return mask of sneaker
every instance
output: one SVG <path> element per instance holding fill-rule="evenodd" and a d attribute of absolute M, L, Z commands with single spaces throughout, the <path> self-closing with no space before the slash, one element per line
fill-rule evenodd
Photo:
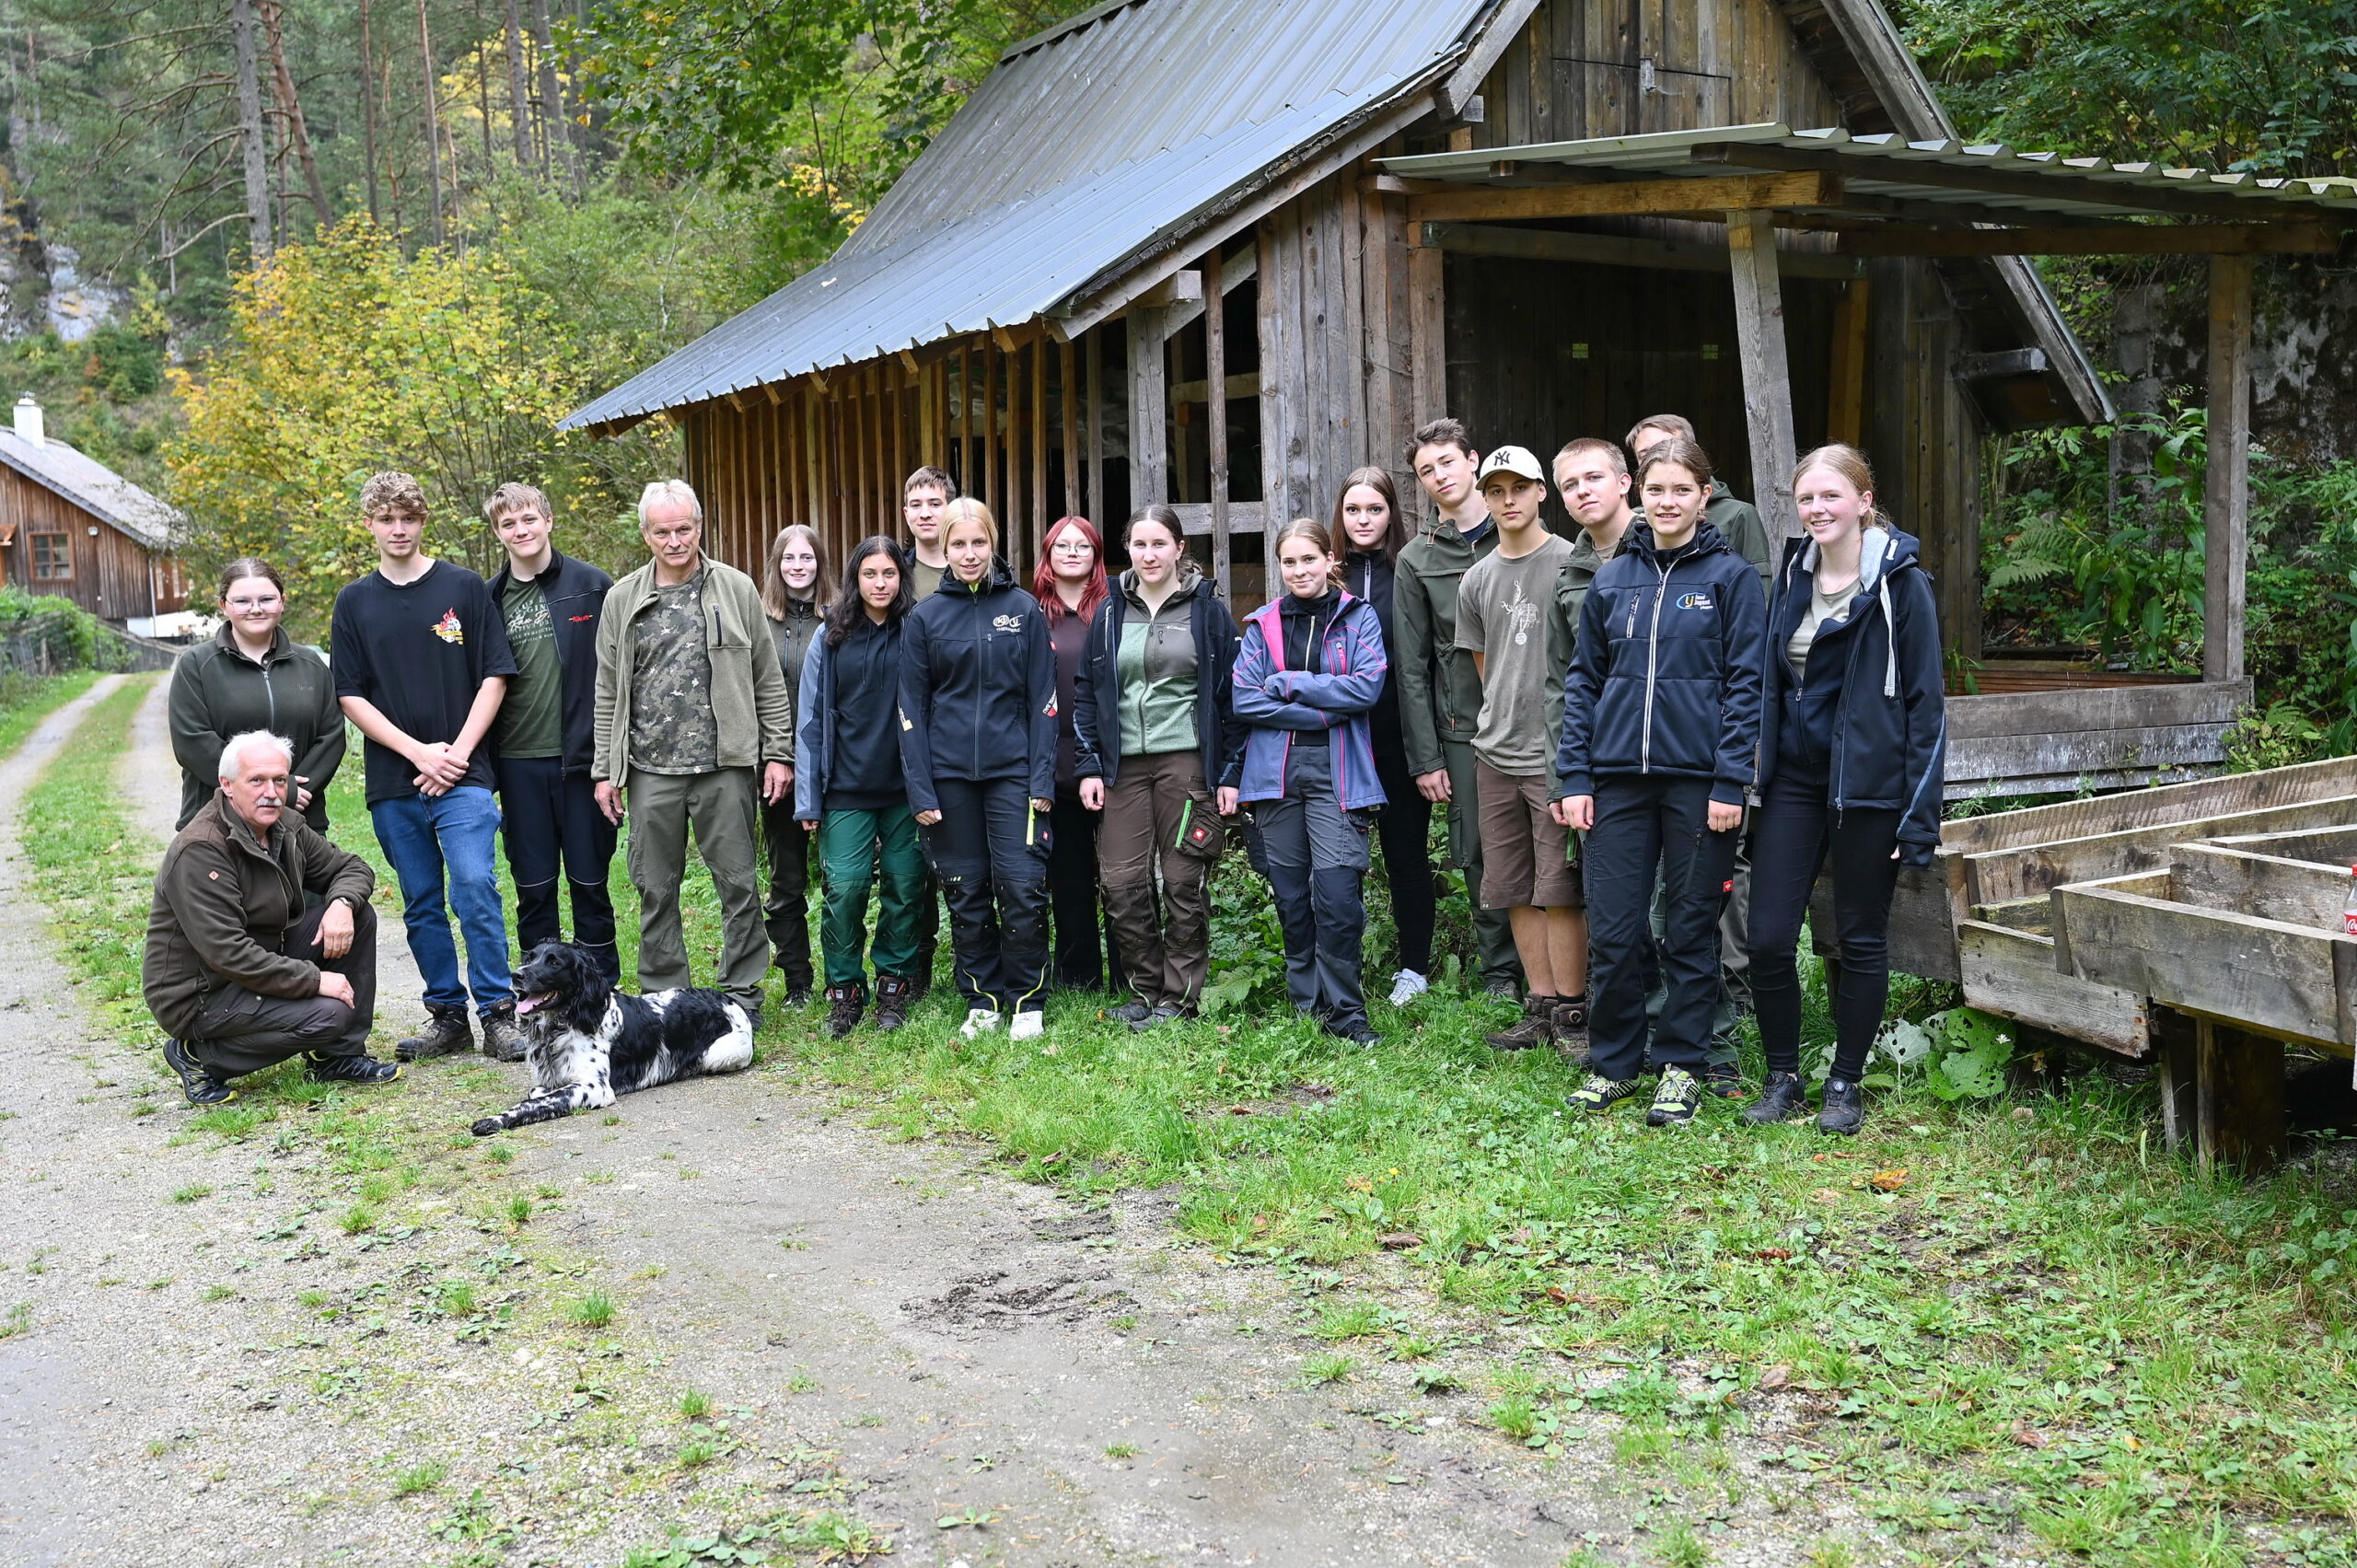
<path fill-rule="evenodd" d="M 1797 1073 L 1770 1072 L 1764 1083 L 1759 1099 L 1742 1111 L 1746 1120 L 1756 1124 L 1768 1124 L 1794 1120 L 1807 1112 L 1805 1087 Z"/>
<path fill-rule="evenodd" d="M 1037 1010 L 1017 1011 L 1013 1016 L 1009 1033 L 1010 1040 L 1019 1042 L 1039 1040 L 1044 1035 L 1044 1012 Z"/>
<path fill-rule="evenodd" d="M 826 1028 L 830 1038 L 840 1040 L 846 1037 L 856 1028 L 865 1010 L 867 998 L 864 985 L 854 983 L 848 985 L 828 987 L 825 995 L 830 1005 Z"/>
<path fill-rule="evenodd" d="M 789 984 L 783 999 L 784 1005 L 789 1007 L 801 1007 L 809 1004 L 813 996 L 813 986 L 808 982 L 794 982 Z"/>
<path fill-rule="evenodd" d="M 1550 1016 L 1557 999 L 1534 994 L 1526 1001 L 1524 1019 L 1508 1029 L 1490 1032 L 1485 1037 L 1486 1042 L 1493 1048 L 1504 1051 L 1527 1050 L 1551 1043 L 1555 1037 Z"/>
<path fill-rule="evenodd" d="M 1162 1004 L 1153 1008 L 1143 1017 L 1131 1021 L 1129 1027 L 1132 1032 L 1143 1033 L 1166 1024 L 1184 1020 L 1192 1016 L 1186 1007 L 1174 1004 Z"/>
<path fill-rule="evenodd" d="M 1485 979 L 1482 987 L 1483 993 L 1490 996 L 1512 999 L 1519 997 L 1522 990 L 1520 983 L 1511 975 L 1500 975 Z"/>
<path fill-rule="evenodd" d="M 1559 1000 L 1551 1010 L 1550 1020 L 1553 1035 L 1559 1052 L 1569 1060 L 1584 1064 L 1589 1060 L 1588 1009 L 1586 998 L 1583 996 Z"/>
<path fill-rule="evenodd" d="M 223 1082 L 193 1056 L 185 1044 L 178 1040 L 167 1039 L 163 1046 L 164 1059 L 179 1077 L 185 1097 L 192 1107 L 209 1108 L 226 1104 L 237 1098 L 237 1091 Z"/>
<path fill-rule="evenodd" d="M 874 1027 L 880 1033 L 893 1032 L 904 1026 L 908 1013 L 913 1005 L 914 982 L 907 978 L 887 975 L 879 977 Z"/>
<path fill-rule="evenodd" d="M 403 1063 L 472 1051 L 473 1038 L 468 1015 L 464 1007 L 452 1008 L 429 1008 L 427 1025 L 416 1035 L 398 1041 L 395 1057 Z"/>
<path fill-rule="evenodd" d="M 1736 1060 L 1706 1062 L 1697 1075 L 1704 1090 L 1715 1097 L 1727 1099 L 1747 1099 L 1751 1092 Z"/>
<path fill-rule="evenodd" d="M 1157 1009 L 1142 999 L 1133 998 L 1126 1003 L 1100 1011 L 1100 1020 L 1127 1024 L 1133 1028 L 1148 1020 Z"/>
<path fill-rule="evenodd" d="M 1856 1135 L 1864 1122 L 1862 1086 L 1855 1083 L 1829 1077 L 1826 1083 L 1817 1126 L 1821 1132 L 1845 1136 Z"/>
<path fill-rule="evenodd" d="M 1634 1098 L 1639 1092 L 1639 1080 L 1614 1080 L 1592 1073 L 1579 1088 L 1567 1097 L 1567 1103 L 1575 1109 L 1599 1114 L 1623 1100 Z"/>
<path fill-rule="evenodd" d="M 1701 1093 L 1701 1084 L 1684 1068 L 1674 1065 L 1665 1068 L 1658 1081 L 1655 1096 L 1647 1114 L 1647 1125 L 1655 1127 L 1681 1126 L 1692 1121 Z"/>
<path fill-rule="evenodd" d="M 970 1041 L 996 1029 L 1001 1024 L 1001 1016 L 996 1010 L 982 1008 L 970 1008 L 958 1031 L 961 1038 Z"/>
<path fill-rule="evenodd" d="M 309 1051 L 305 1055 L 308 1075 L 315 1081 L 370 1086 L 388 1084 L 401 1078 L 402 1069 L 396 1063 L 377 1061 L 364 1054 L 327 1055 Z"/>
<path fill-rule="evenodd" d="M 1393 987 L 1388 999 L 1391 1005 L 1398 1007 L 1404 1006 L 1429 991 L 1429 983 L 1424 975 L 1403 968 L 1395 974 Z"/>
<path fill-rule="evenodd" d="M 511 1002 L 498 1005 L 482 1016 L 482 1053 L 493 1060 L 505 1063 L 522 1062 L 528 1054 L 528 1047 L 517 1021 L 516 1005 Z"/>

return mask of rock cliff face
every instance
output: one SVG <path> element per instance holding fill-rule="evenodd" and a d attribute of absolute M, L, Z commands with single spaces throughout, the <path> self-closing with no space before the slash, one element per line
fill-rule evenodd
<path fill-rule="evenodd" d="M 70 246 L 43 240 L 34 203 L 24 194 L 12 170 L 0 164 L 0 339 L 11 340 L 51 331 L 68 343 L 84 340 L 128 308 L 128 293 L 113 285 L 81 276 L 78 253 Z"/>

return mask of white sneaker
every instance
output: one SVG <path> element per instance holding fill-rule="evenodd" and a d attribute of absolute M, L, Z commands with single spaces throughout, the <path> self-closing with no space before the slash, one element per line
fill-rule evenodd
<path fill-rule="evenodd" d="M 1390 1005 L 1397 1007 L 1405 1005 L 1430 989 L 1425 976 L 1404 969 L 1395 973 L 1394 985 L 1389 997 Z"/>
<path fill-rule="evenodd" d="M 977 1039 L 981 1035 L 995 1030 L 1001 1023 L 1001 1015 L 993 1009 L 973 1008 L 969 1011 L 965 1021 L 958 1029 L 959 1036 L 970 1041 Z"/>
<path fill-rule="evenodd" d="M 1029 1041 L 1041 1038 L 1044 1032 L 1044 1013 L 1040 1011 L 1019 1011 L 1014 1015 L 1010 1028 L 1010 1039 L 1015 1041 Z"/>

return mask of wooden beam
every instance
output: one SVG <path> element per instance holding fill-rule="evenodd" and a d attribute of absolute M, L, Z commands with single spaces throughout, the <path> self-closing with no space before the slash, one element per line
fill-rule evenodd
<path fill-rule="evenodd" d="M 1202 273 L 1198 269 L 1190 268 L 1175 273 L 1144 292 L 1138 296 L 1133 309 L 1163 309 L 1187 301 L 1201 301 L 1204 296 Z"/>
<path fill-rule="evenodd" d="M 1726 218 L 1747 422 L 1752 462 L 1754 498 L 1774 552 L 1800 532 L 1788 480 L 1796 452 L 1783 309 L 1773 230 L 1764 211 L 1729 210 Z"/>
<path fill-rule="evenodd" d="M 2205 604 L 2202 666 L 2205 681 L 2239 679 L 2245 671 L 2245 601 L 2248 521 L 2248 467 L 2254 263 L 2247 256 L 2214 256 L 2210 268 L 2207 446 L 2208 462 L 2204 498 L 2205 555 Z"/>
<path fill-rule="evenodd" d="M 972 393 L 970 371 L 972 355 L 962 351 L 957 357 L 957 404 L 955 424 L 957 433 L 958 477 L 961 493 L 970 494 L 978 493 L 972 459 L 971 402 Z"/>
<path fill-rule="evenodd" d="M 1481 111 L 1476 110 L 1483 82 L 1538 7 L 1538 0 L 1507 0 L 1494 9 L 1446 81 L 1433 93 L 1434 110 L 1442 120 L 1480 119 Z"/>
<path fill-rule="evenodd" d="M 1167 338 L 1162 309 L 1133 308 L 1127 317 L 1130 357 L 1129 452 L 1132 505 L 1135 506 L 1170 500 L 1167 445 Z"/>
<path fill-rule="evenodd" d="M 2196 1018 L 2195 1082 L 2198 1162 L 2206 1169 L 2221 1165 L 2248 1174 L 2261 1174 L 2276 1167 L 2283 1156 L 2286 1132 L 2284 1052 L 2283 1042 L 2205 1018 Z"/>
<path fill-rule="evenodd" d="M 1436 250 L 1416 249 L 1407 254 L 1411 401 L 1412 405 L 1407 424 L 1412 429 L 1448 414 L 1446 376 L 1444 253 Z"/>
<path fill-rule="evenodd" d="M 1261 377 L 1257 370 L 1228 375 L 1225 377 L 1226 396 L 1230 399 L 1258 397 L 1261 388 Z M 1208 402 L 1211 394 L 1209 379 L 1174 383 L 1170 389 L 1170 398 L 1173 404 Z"/>
<path fill-rule="evenodd" d="M 1086 487 L 1085 501 L 1106 534 L 1119 525 L 1107 510 L 1103 459 L 1103 333 L 1091 331 L 1082 339 L 1082 352 L 1086 359 L 1085 457 Z"/>
<path fill-rule="evenodd" d="M 1079 421 L 1079 404 L 1076 382 L 1076 358 L 1074 345 L 1067 339 L 1058 343 L 1063 468 L 1063 510 L 1066 515 L 1082 515 Z"/>
<path fill-rule="evenodd" d="M 1411 222 L 1469 222 L 1590 216 L 1713 213 L 1801 207 L 1840 206 L 1843 181 L 1832 174 L 1805 173 L 1658 180 L 1609 183 L 1471 190 L 1409 198 Z"/>
<path fill-rule="evenodd" d="M 1222 599 L 1232 603 L 1232 564 L 1230 530 L 1229 459 L 1224 296 L 1208 301 L 1203 311 L 1206 391 L 1219 388 L 1219 394 L 1206 398 L 1210 505 L 1215 587 Z M 1226 273 L 1216 249 L 1212 253 L 1212 268 L 1223 283 Z"/>
<path fill-rule="evenodd" d="M 1621 236 L 1502 227 L 1486 225 L 1432 222 L 1411 226 L 1411 235 L 1418 246 L 1457 253 L 1670 270 L 1728 273 L 1732 265 L 1724 246 Z M 1816 250 L 1782 250 L 1777 258 L 1782 275 L 1849 281 L 1864 275 L 1863 261 Z"/>
<path fill-rule="evenodd" d="M 1045 530 L 1053 515 L 1048 494 L 1048 443 L 1049 430 L 1046 396 L 1049 344 L 1043 336 L 1034 340 L 1030 355 L 1030 441 L 1031 472 L 1027 535 L 1029 563 L 1036 565 L 1040 557 Z"/>
<path fill-rule="evenodd" d="M 1836 308 L 1833 325 L 1827 425 L 1829 441 L 1863 445 L 1866 369 L 1870 320 L 1870 280 L 1861 276 L 1849 282 Z"/>
<path fill-rule="evenodd" d="M 2173 226 L 2114 224 L 2101 226 L 1930 230 L 1895 226 L 1843 231 L 1840 243 L 1841 254 L 1866 257 L 1976 257 L 2048 255 L 2212 254 L 2216 255 L 2333 254 L 2340 248 L 2340 230 L 2322 224 L 2224 224 Z"/>

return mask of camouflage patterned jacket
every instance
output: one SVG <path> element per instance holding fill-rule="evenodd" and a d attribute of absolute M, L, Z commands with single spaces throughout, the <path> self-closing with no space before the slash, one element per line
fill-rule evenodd
<path fill-rule="evenodd" d="M 794 762 L 793 701 L 769 633 L 757 587 L 747 575 L 705 556 L 702 620 L 711 668 L 710 689 L 722 768 L 754 767 L 771 761 Z M 594 780 L 627 784 L 634 648 L 631 623 L 656 601 L 653 562 L 620 579 L 607 593 L 598 626 Z"/>

